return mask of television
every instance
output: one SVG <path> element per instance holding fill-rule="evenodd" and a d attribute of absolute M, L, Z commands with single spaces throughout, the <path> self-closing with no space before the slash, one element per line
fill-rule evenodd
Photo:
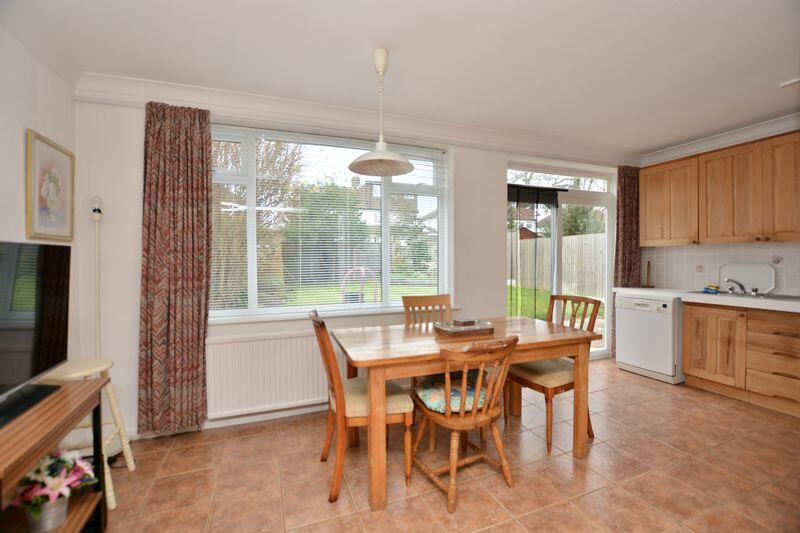
<path fill-rule="evenodd" d="M 70 246 L 7 242 L 0 241 L 0 427 L 54 391 L 57 387 L 35 384 L 36 379 L 65 361 L 67 356 L 70 272 Z"/>

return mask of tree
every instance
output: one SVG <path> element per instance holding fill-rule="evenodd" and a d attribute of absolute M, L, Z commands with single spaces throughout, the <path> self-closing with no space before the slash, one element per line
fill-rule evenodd
<path fill-rule="evenodd" d="M 569 204 L 562 207 L 560 211 L 562 219 L 563 236 L 593 234 L 605 232 L 605 220 L 604 213 L 592 206 L 575 204 Z"/>

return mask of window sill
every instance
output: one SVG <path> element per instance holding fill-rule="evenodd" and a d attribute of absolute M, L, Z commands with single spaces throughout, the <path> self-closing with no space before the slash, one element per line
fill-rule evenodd
<path fill-rule="evenodd" d="M 227 325 L 253 323 L 258 323 L 308 320 L 308 311 L 298 311 L 283 313 L 248 314 L 214 317 L 210 317 L 208 321 L 208 325 Z M 345 317 L 362 317 L 384 315 L 400 315 L 404 314 L 404 308 L 401 306 L 393 306 L 387 307 L 367 309 L 332 310 L 331 311 L 319 310 L 323 319 Z M 457 311 L 462 308 L 453 306 L 452 311 Z"/>

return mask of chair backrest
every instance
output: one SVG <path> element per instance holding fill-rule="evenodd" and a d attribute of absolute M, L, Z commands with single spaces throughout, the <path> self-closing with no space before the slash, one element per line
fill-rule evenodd
<path fill-rule="evenodd" d="M 566 295 L 551 295 L 550 298 L 546 319 L 549 322 L 589 331 L 594 331 L 595 322 L 601 305 L 601 301 L 594 299 L 585 297 Z M 561 302 L 560 309 L 555 313 L 559 316 L 554 320 L 554 310 L 556 302 Z M 569 308 L 569 315 L 566 314 Z"/>
<path fill-rule="evenodd" d="M 329 391 L 335 400 L 337 415 L 344 416 L 345 410 L 343 386 L 339 368 L 330 336 L 325 323 L 319 316 L 316 310 L 312 310 L 308 315 L 314 326 L 315 331 L 327 378 Z"/>
<path fill-rule="evenodd" d="M 403 304 L 405 311 L 405 326 L 415 326 L 427 324 L 435 322 L 448 322 L 452 320 L 451 303 L 451 299 L 450 294 L 441 294 L 437 295 L 415 296 L 403 296 Z"/>
<path fill-rule="evenodd" d="M 495 408 L 502 394 L 509 367 L 510 357 L 518 342 L 517 335 L 506 338 L 472 342 L 460 350 L 452 350 L 442 349 L 439 357 L 445 361 L 445 416 L 450 417 L 456 415 L 463 419 L 467 414 L 467 398 L 469 386 L 468 371 L 477 367 L 478 371 L 474 384 L 474 393 L 470 415 L 474 419 L 479 413 L 484 415 Z M 460 395 L 459 410 L 454 414 L 451 409 L 451 372 L 456 372 L 456 382 Z M 485 399 L 480 407 L 479 399 L 483 393 Z"/>

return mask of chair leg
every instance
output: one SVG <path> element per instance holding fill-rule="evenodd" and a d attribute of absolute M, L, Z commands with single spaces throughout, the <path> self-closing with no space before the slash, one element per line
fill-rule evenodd
<path fill-rule="evenodd" d="M 328 501 L 332 503 L 337 501 L 338 497 L 345 459 L 345 454 L 347 446 L 347 431 L 346 424 L 342 423 L 337 423 L 336 428 L 336 438 L 335 461 L 333 477 Z"/>
<path fill-rule="evenodd" d="M 435 424 L 431 421 L 429 421 L 428 449 L 428 451 L 431 455 L 435 452 L 436 445 Z"/>
<path fill-rule="evenodd" d="M 105 441 L 103 441 L 102 450 L 102 456 L 101 460 L 105 461 L 104 474 L 104 482 L 105 484 L 104 489 L 106 500 L 106 505 L 109 511 L 116 509 L 117 505 L 110 465 L 109 467 Z"/>
<path fill-rule="evenodd" d="M 500 458 L 501 470 L 508 486 L 512 488 L 514 484 L 509 463 L 507 459 L 502 441 L 500 437 L 499 431 L 495 423 L 493 421 L 490 425 L 490 431 L 491 433 Z"/>
<path fill-rule="evenodd" d="M 110 379 L 110 375 L 108 371 L 102 371 L 101 376 L 109 379 L 108 383 L 104 388 L 108 401 L 114 423 L 116 427 L 121 447 L 128 471 L 134 472 L 136 466 L 132 450 L 130 444 L 130 440 L 127 434 L 122 416 L 118 406 L 116 395 Z"/>
<path fill-rule="evenodd" d="M 587 415 L 588 436 L 593 439 L 595 437 L 592 426 L 591 421 L 590 415 L 588 412 Z"/>
<path fill-rule="evenodd" d="M 487 442 L 486 428 L 487 427 L 483 426 L 479 428 L 480 440 L 482 445 L 483 445 Z"/>
<path fill-rule="evenodd" d="M 447 497 L 448 501 L 447 508 L 449 513 L 454 513 L 456 508 L 457 492 L 456 482 L 457 478 L 457 469 L 459 456 L 460 432 L 456 430 L 451 431 L 450 448 L 450 461 L 449 459 L 450 473 Z"/>
<path fill-rule="evenodd" d="M 412 449 L 411 429 L 414 419 L 413 411 L 412 413 L 407 413 L 405 419 L 404 442 L 404 464 L 405 470 L 406 486 L 410 486 L 411 482 L 412 458 L 413 460 Z"/>
<path fill-rule="evenodd" d="M 466 455 L 467 449 L 468 435 L 468 431 L 465 430 L 461 432 L 460 441 L 461 452 Z"/>
<path fill-rule="evenodd" d="M 509 412 L 510 390 L 508 382 L 504 383 L 503 396 L 503 403 L 504 423 L 507 429 L 509 418 Z"/>
<path fill-rule="evenodd" d="M 320 461 L 324 462 L 328 459 L 329 451 L 333 436 L 335 423 L 335 416 L 333 411 L 329 407 L 328 411 L 326 433 L 323 445 L 323 449 Z"/>
<path fill-rule="evenodd" d="M 424 437 L 425 431 L 427 425 L 428 419 L 421 413 L 422 418 L 415 437 L 412 450 L 413 455 L 416 455 L 423 437 Z"/>
<path fill-rule="evenodd" d="M 546 446 L 548 454 L 551 452 L 552 444 L 553 420 L 553 393 L 551 389 L 549 389 L 545 392 L 546 412 Z"/>

